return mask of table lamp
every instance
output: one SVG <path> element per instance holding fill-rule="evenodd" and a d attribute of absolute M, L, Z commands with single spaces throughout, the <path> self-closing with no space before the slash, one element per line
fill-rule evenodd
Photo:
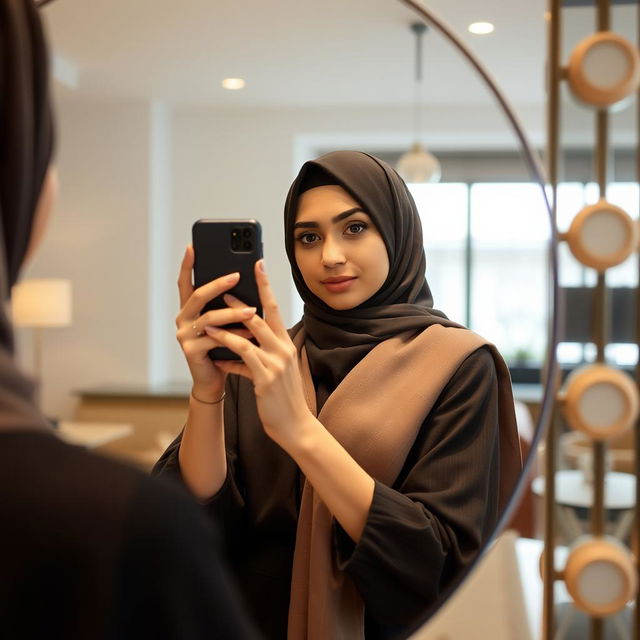
<path fill-rule="evenodd" d="M 42 340 L 42 330 L 47 328 L 71 326 L 72 306 L 71 281 L 62 279 L 26 279 L 13 287 L 11 301 L 12 317 L 14 325 L 18 327 L 32 327 L 33 334 L 34 373 L 41 386 L 43 369 L 42 362 L 43 345 Z"/>

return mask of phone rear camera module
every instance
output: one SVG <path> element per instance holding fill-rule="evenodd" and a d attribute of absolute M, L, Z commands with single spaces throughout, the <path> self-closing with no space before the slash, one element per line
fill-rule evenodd
<path fill-rule="evenodd" d="M 232 251 L 237 252 L 241 250 L 242 243 L 241 232 L 241 228 L 233 228 L 231 231 L 231 238 L 230 242 Z"/>
<path fill-rule="evenodd" d="M 253 228 L 249 226 L 242 226 L 240 227 L 232 227 L 230 237 L 231 250 L 236 253 L 244 253 L 253 251 L 255 244 L 255 232 Z"/>

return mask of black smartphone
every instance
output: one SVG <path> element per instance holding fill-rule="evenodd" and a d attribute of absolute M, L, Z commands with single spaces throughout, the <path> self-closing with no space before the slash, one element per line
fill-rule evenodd
<path fill-rule="evenodd" d="M 240 272 L 240 279 L 236 286 L 227 291 L 245 304 L 258 308 L 256 314 L 263 315 L 255 277 L 255 263 L 263 257 L 261 226 L 256 219 L 200 219 L 192 225 L 192 242 L 194 250 L 194 285 L 196 289 L 219 277 L 236 272 Z M 220 347 L 209 351 L 209 357 L 213 360 L 240 360 L 239 356 L 228 349 Z M 201 315 L 209 310 L 222 309 L 227 307 L 221 295 L 206 303 L 201 311 Z M 235 328 L 244 327 L 243 323 L 230 323 L 223 328 Z"/>

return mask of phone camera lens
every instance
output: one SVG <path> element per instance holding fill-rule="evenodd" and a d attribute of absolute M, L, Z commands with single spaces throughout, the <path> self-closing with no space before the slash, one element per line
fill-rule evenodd
<path fill-rule="evenodd" d="M 250 238 L 252 234 L 251 235 L 251 231 L 249 228 L 245 228 L 244 230 L 243 228 L 243 237 L 246 238 Z"/>
<path fill-rule="evenodd" d="M 251 250 L 252 248 L 252 243 L 247 241 L 245 241 L 243 245 L 243 248 L 246 250 Z"/>

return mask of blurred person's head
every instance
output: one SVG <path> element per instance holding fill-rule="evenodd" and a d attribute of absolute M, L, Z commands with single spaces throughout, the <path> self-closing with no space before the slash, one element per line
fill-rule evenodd
<path fill-rule="evenodd" d="M 55 196 L 56 186 L 55 172 L 50 167 L 53 149 L 53 131 L 49 92 L 48 50 L 38 12 L 33 0 L 0 0 L 0 225 L 0 290 L 3 301 L 6 301 L 24 263 L 40 240 Z M 2 316 L 2 342 L 5 347 L 10 343 L 8 320 Z"/>
<path fill-rule="evenodd" d="M 47 429 L 51 427 L 34 403 L 34 384 L 19 371 L 13 360 L 13 333 L 6 305 L 26 258 L 39 242 L 55 196 L 56 184 L 54 173 L 50 167 L 53 148 L 53 132 L 49 93 L 48 51 L 37 9 L 32 0 L 0 0 L 0 429 Z"/>

